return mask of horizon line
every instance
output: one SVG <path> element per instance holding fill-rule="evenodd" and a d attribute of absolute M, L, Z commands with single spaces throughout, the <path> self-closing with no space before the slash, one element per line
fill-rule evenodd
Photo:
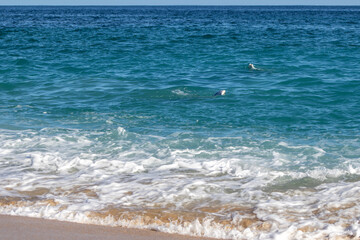
<path fill-rule="evenodd" d="M 24 6 L 22 7 L 30 6 L 28 7 L 37 6 L 42 6 L 46 7 L 51 6 L 68 7 L 85 6 L 91 7 L 95 6 L 114 7 L 135 7 L 133 6 L 140 7 L 142 6 L 147 7 L 153 7 L 151 6 L 157 7 L 162 6 L 167 7 L 174 6 L 178 6 L 185 7 L 183 6 L 195 7 L 200 6 L 198 7 L 203 7 L 210 6 L 208 7 L 216 6 L 214 7 L 228 6 L 232 6 L 236 7 L 238 6 L 246 7 L 272 6 L 282 6 L 286 7 L 287 6 L 292 7 L 296 6 L 307 7 L 305 6 L 311 7 L 315 6 L 319 7 L 321 6 L 328 7 L 326 6 L 343 7 L 360 7 L 360 4 L 356 5 L 350 4 L 340 5 L 334 4 L 336 5 L 328 4 L 313 4 L 311 5 L 307 4 L 301 5 L 303 4 L 256 4 L 252 5 L 246 4 L 213 4 L 209 5 L 205 4 L 167 4 L 169 5 L 161 4 L 125 4 L 121 5 L 105 4 L 90 4 L 92 5 L 84 4 L 65 5 L 55 4 L 0 4 L 0 6 L 5 7 L 9 6 L 7 7 Z"/>

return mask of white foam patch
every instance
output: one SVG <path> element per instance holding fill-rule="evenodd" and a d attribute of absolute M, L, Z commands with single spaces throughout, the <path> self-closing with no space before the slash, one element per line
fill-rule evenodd
<path fill-rule="evenodd" d="M 179 89 L 174 89 L 176 90 L 172 90 L 171 92 L 177 95 L 182 96 L 187 96 L 190 94 L 186 92 Z"/>
<path fill-rule="evenodd" d="M 121 136 L 125 134 L 126 132 L 126 130 L 124 128 L 120 127 L 118 127 L 117 130 L 119 135 Z"/>

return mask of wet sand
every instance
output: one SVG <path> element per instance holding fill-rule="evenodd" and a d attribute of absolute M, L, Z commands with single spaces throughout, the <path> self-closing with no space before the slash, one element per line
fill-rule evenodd
<path fill-rule="evenodd" d="M 147 230 L 131 229 L 119 227 L 101 226 L 97 225 L 73 223 L 60 221 L 35 218 L 14 216 L 0 215 L 0 233 L 1 239 L 12 240 L 61 240 L 97 240 L 99 239 L 106 240 L 167 240 L 171 239 L 176 240 L 210 240 L 210 238 L 204 238 L 192 237 L 174 234 L 170 234 Z"/>

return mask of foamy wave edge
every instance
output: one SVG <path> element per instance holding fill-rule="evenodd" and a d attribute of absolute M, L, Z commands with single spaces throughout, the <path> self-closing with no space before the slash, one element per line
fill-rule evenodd
<path fill-rule="evenodd" d="M 332 240 L 349 239 L 360 239 L 360 218 L 346 219 L 355 215 L 359 216 L 360 210 L 358 204 L 349 202 L 349 199 L 345 196 L 344 202 L 330 202 L 336 199 L 330 199 L 325 205 L 323 200 L 314 201 L 317 206 L 318 213 L 313 213 L 325 217 L 332 216 L 340 218 L 338 222 L 331 222 L 332 217 L 322 221 L 316 221 L 320 219 L 307 219 L 305 216 L 309 207 L 304 205 L 304 209 L 299 209 L 303 203 L 295 202 L 289 202 L 281 203 L 283 206 L 276 206 L 272 200 L 266 201 L 259 204 L 254 212 L 256 214 L 255 219 L 248 218 L 244 215 L 233 215 L 231 221 L 220 222 L 209 216 L 202 218 L 196 218 L 191 221 L 170 221 L 165 223 L 155 217 L 151 219 L 147 216 L 138 215 L 131 219 L 108 214 L 102 215 L 88 210 L 81 212 L 76 212 L 71 210 L 71 206 L 67 209 L 61 209 L 64 207 L 53 203 L 55 201 L 43 200 L 31 205 L 24 204 L 12 205 L 4 205 L 0 206 L 0 213 L 6 215 L 11 215 L 49 219 L 87 224 L 91 224 L 107 226 L 146 229 L 154 230 L 169 233 L 175 233 L 185 235 L 226 239 L 328 239 Z M 345 189 L 340 190 L 338 185 L 334 190 L 349 194 L 354 191 L 357 192 L 360 187 L 358 183 L 348 185 Z M 284 209 L 284 217 L 276 220 L 276 215 L 280 213 L 272 214 L 271 211 L 262 211 L 270 205 L 272 209 L 279 208 Z M 298 218 L 293 222 L 289 221 L 283 222 L 297 216 Z M 335 193 L 333 189 L 329 189 L 322 192 Z M 304 214 L 304 218 L 298 216 L 302 211 Z M 296 213 L 292 211 L 298 209 Z M 294 214 L 291 216 L 286 214 Z"/>

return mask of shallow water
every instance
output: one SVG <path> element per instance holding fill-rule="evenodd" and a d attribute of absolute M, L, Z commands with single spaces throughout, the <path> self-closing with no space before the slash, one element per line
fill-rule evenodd
<path fill-rule="evenodd" d="M 360 107 L 360 38 L 360 7 L 0 7 L 0 213 L 51 218 L 63 220 L 156 229 L 167 232 L 235 239 L 335 239 L 339 237 L 359 237 L 360 189 Z M 212 96 L 221 89 L 226 89 L 226 96 Z M 253 63 L 259 70 L 248 70 L 248 63 Z"/>

